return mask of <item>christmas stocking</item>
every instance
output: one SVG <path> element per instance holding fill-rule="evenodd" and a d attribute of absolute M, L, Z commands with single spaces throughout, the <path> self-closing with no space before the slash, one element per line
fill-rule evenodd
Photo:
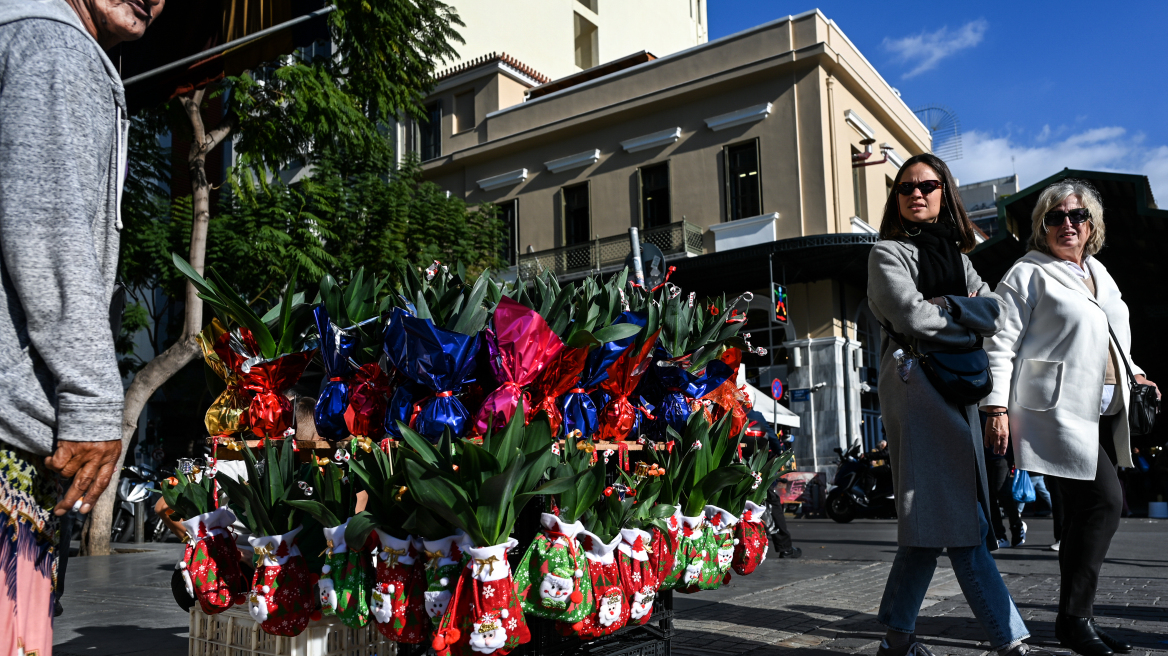
<path fill-rule="evenodd" d="M 460 571 L 463 566 L 462 535 L 455 535 L 437 540 L 423 542 L 425 561 L 425 580 L 424 605 L 433 627 L 437 628 L 450 603 Z"/>
<path fill-rule="evenodd" d="M 348 521 L 336 527 L 323 529 L 327 546 L 326 561 L 322 568 L 318 585 L 321 597 L 322 613 L 327 614 L 336 614 L 346 626 L 353 628 L 361 628 L 368 622 L 369 610 L 366 599 L 367 590 L 369 586 L 365 555 L 360 551 L 349 551 L 344 536 Z"/>
<path fill-rule="evenodd" d="M 651 557 L 653 536 L 648 532 L 638 529 L 621 529 L 621 542 L 618 547 L 618 562 L 622 584 L 629 609 L 628 625 L 644 624 L 650 620 L 658 587 L 657 576 Z"/>
<path fill-rule="evenodd" d="M 376 567 L 376 581 L 370 598 L 369 609 L 377 624 L 378 630 L 386 637 L 396 642 L 412 644 L 421 644 L 430 626 L 423 624 L 426 617 L 424 605 L 425 577 L 421 557 L 412 538 L 399 539 L 389 535 L 378 529 L 374 529 L 380 545 L 378 551 Z"/>
<path fill-rule="evenodd" d="M 716 552 L 715 567 L 717 574 L 714 580 L 707 583 L 713 587 L 708 589 L 717 588 L 720 584 L 729 582 L 729 572 L 733 559 L 736 545 L 738 541 L 735 535 L 735 527 L 738 523 L 739 519 L 726 510 L 708 504 L 705 508 L 707 523 Z"/>
<path fill-rule="evenodd" d="M 530 641 L 531 637 L 515 588 L 506 554 L 519 543 L 510 538 L 505 544 L 480 548 L 466 546 L 467 564 L 461 571 L 453 599 L 436 632 L 432 645 L 438 655 L 471 656 L 475 654 L 495 654 L 501 656 Z"/>
<path fill-rule="evenodd" d="M 683 570 L 676 570 L 676 557 L 679 553 L 679 535 L 681 528 L 681 515 L 680 508 L 675 507 L 674 514 L 668 518 L 667 523 L 669 528 L 668 532 L 656 527 L 652 529 L 653 539 L 651 543 L 650 559 L 656 573 L 659 590 L 666 590 L 673 589 Z"/>
<path fill-rule="evenodd" d="M 682 526 L 681 537 L 675 570 L 680 568 L 682 572 L 679 580 L 674 583 L 675 589 L 685 593 L 692 593 L 702 589 L 709 589 L 710 580 L 717 577 L 715 546 L 710 536 L 711 532 L 706 525 L 705 514 L 692 517 L 683 516 L 681 520 Z"/>
<path fill-rule="evenodd" d="M 536 536 L 520 563 L 515 575 L 516 587 L 524 612 L 541 618 L 557 620 L 572 624 L 581 620 L 593 611 L 592 581 L 588 575 L 588 562 L 576 537 L 584 529 L 581 523 L 566 524 L 553 514 L 543 513 L 540 518 L 544 531 Z"/>
<path fill-rule="evenodd" d="M 575 635 L 583 639 L 590 639 L 608 635 L 625 626 L 630 616 L 630 611 L 621 582 L 619 565 L 615 555 L 622 536 L 617 536 L 607 545 L 597 536 L 587 531 L 580 531 L 579 538 L 588 562 L 595 602 L 593 611 L 577 623 L 557 622 L 557 630 L 564 635 Z"/>
<path fill-rule="evenodd" d="M 310 614 L 315 607 L 312 597 L 306 561 L 295 544 L 295 538 L 303 527 L 299 527 L 284 535 L 247 538 L 254 550 L 257 561 L 251 590 L 248 596 L 248 608 L 250 616 L 270 635 L 298 636 L 308 624 Z"/>
<path fill-rule="evenodd" d="M 192 540 L 187 544 L 183 560 L 179 564 L 188 593 L 199 601 L 202 611 L 209 615 L 218 613 L 231 607 L 245 591 L 239 564 L 240 554 L 229 529 L 237 519 L 229 508 L 221 508 L 181 522 Z"/>
<path fill-rule="evenodd" d="M 769 546 L 766 532 L 764 515 L 766 508 L 747 500 L 740 522 L 735 526 L 736 541 L 732 564 L 734 571 L 740 575 L 750 575 L 765 560 Z"/>

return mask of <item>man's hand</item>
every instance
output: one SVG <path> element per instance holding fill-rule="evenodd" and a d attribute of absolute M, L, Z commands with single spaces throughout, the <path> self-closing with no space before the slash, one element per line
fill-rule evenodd
<path fill-rule="evenodd" d="M 988 418 L 985 425 L 984 442 L 984 447 L 990 449 L 998 456 L 1005 455 L 1009 438 L 1009 419 L 1005 414 Z M 1003 412 L 1006 408 L 994 406 L 989 406 L 982 409 L 987 412 Z"/>
<path fill-rule="evenodd" d="M 72 483 L 65 496 L 54 508 L 54 513 L 60 517 L 72 509 L 79 499 L 83 501 L 79 511 L 86 515 L 108 485 L 121 456 L 122 447 L 120 439 L 112 441 L 85 442 L 59 441 L 57 449 L 53 454 L 45 459 L 45 466 L 66 478 L 73 478 Z"/>

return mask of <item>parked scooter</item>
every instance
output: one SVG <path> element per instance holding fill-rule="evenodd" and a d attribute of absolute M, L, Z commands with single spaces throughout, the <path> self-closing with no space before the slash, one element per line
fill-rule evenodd
<path fill-rule="evenodd" d="M 834 449 L 839 456 L 837 472 L 833 483 L 834 487 L 827 493 L 826 504 L 827 515 L 836 522 L 847 523 L 856 518 L 896 518 L 895 497 L 893 491 L 891 469 L 887 462 L 875 466 L 869 454 L 861 454 L 858 442 L 846 452 L 839 448 Z"/>
<path fill-rule="evenodd" d="M 138 511 L 143 512 L 144 536 L 145 541 L 163 541 L 168 533 L 165 526 L 153 511 L 154 504 L 161 495 L 159 490 L 157 474 L 149 467 L 133 465 L 123 468 L 118 487 L 114 518 L 112 523 L 111 542 L 123 543 L 133 541 Z"/>

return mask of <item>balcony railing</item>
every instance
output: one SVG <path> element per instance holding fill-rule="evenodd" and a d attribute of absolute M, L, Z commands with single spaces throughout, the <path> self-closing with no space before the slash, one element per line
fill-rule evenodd
<path fill-rule="evenodd" d="M 624 234 L 594 240 L 582 244 L 521 254 L 519 260 L 519 275 L 527 280 L 546 270 L 561 278 L 583 277 L 594 272 L 606 273 L 621 267 L 631 251 L 628 235 Z M 667 261 L 682 257 L 701 255 L 703 251 L 703 237 L 701 228 L 686 221 L 681 221 L 643 230 L 639 234 L 642 243 L 650 243 L 660 248 Z"/>

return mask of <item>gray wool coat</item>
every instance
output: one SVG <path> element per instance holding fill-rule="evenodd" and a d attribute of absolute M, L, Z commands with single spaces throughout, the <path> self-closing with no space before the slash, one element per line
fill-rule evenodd
<path fill-rule="evenodd" d="M 887 435 L 898 515 L 898 543 L 902 546 L 927 547 L 971 547 L 982 542 L 976 505 L 990 518 L 982 436 L 976 405 L 959 407 L 943 399 L 917 363 L 911 369 L 906 382 L 899 376 L 893 354 L 900 347 L 884 333 L 881 345 L 881 361 L 878 388 L 883 422 Z M 870 307 L 878 321 L 912 340 L 918 352 L 975 345 L 979 336 L 991 337 L 1004 327 L 1007 309 L 1004 301 L 981 280 L 966 257 L 962 255 L 968 292 L 977 292 L 975 297 L 947 296 L 953 312 L 929 303 L 916 288 L 919 272 L 917 247 L 910 243 L 884 239 L 873 246 L 868 263 L 868 298 Z M 992 531 L 985 538 L 991 550 L 996 546 Z"/>

